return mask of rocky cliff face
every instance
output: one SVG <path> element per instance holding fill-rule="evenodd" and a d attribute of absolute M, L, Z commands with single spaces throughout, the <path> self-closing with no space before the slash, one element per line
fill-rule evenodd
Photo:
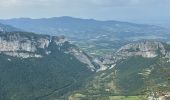
<path fill-rule="evenodd" d="M 0 100 L 19 100 L 17 99 L 24 100 L 50 100 L 45 98 L 52 97 L 55 93 L 55 99 L 81 87 L 86 79 L 87 78 L 94 74 L 97 69 L 96 65 L 94 64 L 92 59 L 85 53 L 77 47 L 69 42 L 66 38 L 62 36 L 60 37 L 44 35 L 38 35 L 33 33 L 23 32 L 0 32 Z"/>
<path fill-rule="evenodd" d="M 50 42 L 50 37 L 48 36 L 34 36 L 28 35 L 24 33 L 19 33 L 19 32 L 17 33 L 0 33 L 0 52 L 4 54 L 16 57 L 26 58 L 33 57 L 42 57 L 42 56 L 39 52 L 38 50 L 41 49 L 46 49 L 48 46 Z"/>
<path fill-rule="evenodd" d="M 162 42 L 156 41 L 150 41 L 146 40 L 144 41 L 140 41 L 132 43 L 126 44 L 128 45 L 123 46 L 119 49 L 117 51 L 115 54 L 107 56 L 104 57 L 99 59 L 102 63 L 104 65 L 108 65 L 108 68 L 113 68 L 116 64 L 118 62 L 124 59 L 126 59 L 130 57 L 137 56 L 141 56 L 145 58 L 154 58 L 156 57 L 169 59 L 168 61 L 170 61 L 170 49 L 170 45 L 167 44 Z"/>
<path fill-rule="evenodd" d="M 165 45 L 166 44 L 161 42 L 155 41 L 142 41 L 135 43 L 131 43 L 124 46 L 119 49 L 116 54 L 117 54 L 117 56 L 127 57 L 134 56 L 141 56 L 145 58 L 152 58 L 156 57 L 160 55 L 167 58 L 170 58 L 169 54 L 170 52 L 170 51 L 166 49 Z"/>
<path fill-rule="evenodd" d="M 54 46 L 58 48 L 58 50 L 64 53 L 73 55 L 75 57 L 81 62 L 85 64 L 87 64 L 88 68 L 89 68 L 93 71 L 94 71 L 100 68 L 100 64 L 98 64 L 84 52 L 75 46 L 69 43 L 69 41 L 63 36 L 59 37 L 53 36 L 51 37 L 47 35 L 38 35 L 31 33 L 14 32 L 6 33 L 1 32 L 0 35 L 0 54 L 4 54 L 9 56 L 18 57 L 23 59 L 28 58 L 41 58 L 48 55 L 53 51 L 50 50 L 50 46 Z"/>
<path fill-rule="evenodd" d="M 117 52 L 118 55 L 125 56 L 142 56 L 148 58 L 152 58 L 157 56 L 157 50 L 160 49 L 161 51 L 161 53 L 165 53 L 164 48 L 162 44 L 158 42 L 152 42 L 147 41 L 143 42 L 135 43 L 128 44 L 120 48 Z"/>
<path fill-rule="evenodd" d="M 79 98 L 88 99 L 91 95 L 91 97 L 95 96 L 92 94 L 99 94 L 104 92 L 105 93 L 105 98 L 99 97 L 97 97 L 103 100 L 107 97 L 109 98 L 111 93 L 112 94 L 119 94 L 132 95 L 141 94 L 144 96 L 142 100 L 146 98 L 146 100 L 169 100 L 170 94 L 169 96 L 170 84 L 169 77 L 167 76 L 170 76 L 169 70 L 170 72 L 170 45 L 167 44 L 162 42 L 156 41 L 137 41 L 139 42 L 134 42 L 126 45 L 120 48 L 114 55 L 110 55 L 103 58 L 100 58 L 100 61 L 108 67 L 109 70 L 104 71 L 97 75 L 96 76 L 88 86 L 84 90 L 80 92 L 76 92 L 77 96 L 76 95 L 72 96 L 71 94 L 70 98 L 74 100 L 76 97 Z M 88 91 L 86 92 L 83 91 Z"/>

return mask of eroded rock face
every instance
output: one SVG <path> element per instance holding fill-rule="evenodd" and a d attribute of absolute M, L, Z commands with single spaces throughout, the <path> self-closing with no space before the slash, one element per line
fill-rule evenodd
<path fill-rule="evenodd" d="M 115 54 L 107 56 L 104 57 L 99 59 L 102 63 L 104 65 L 110 65 L 106 67 L 111 68 L 113 67 L 111 66 L 114 66 L 118 62 L 124 59 L 128 59 L 126 58 L 136 56 L 141 56 L 145 58 L 152 58 L 160 56 L 158 57 L 163 58 L 169 59 L 166 61 L 170 61 L 170 45 L 167 44 L 162 42 L 156 41 L 146 40 L 144 41 L 140 41 L 128 44 L 124 46 L 123 45 L 120 49 L 119 48 Z"/>
<path fill-rule="evenodd" d="M 39 49 L 43 49 L 46 53 L 47 54 L 51 53 L 49 52 L 51 51 L 47 51 L 47 49 L 49 46 L 52 40 L 50 39 L 53 39 L 53 41 L 59 41 L 56 43 L 61 44 L 65 42 L 63 42 L 65 38 L 62 37 L 60 41 L 60 37 L 59 36 L 56 40 L 56 38 L 52 38 L 49 36 L 42 35 L 38 35 L 31 33 L 26 33 L 16 32 L 14 33 L 0 33 L 0 52 L 7 55 L 16 57 L 25 58 L 33 57 L 38 58 L 43 57 L 43 55 L 39 53 Z"/>
<path fill-rule="evenodd" d="M 21 58 L 23 59 L 28 58 L 41 58 L 52 53 L 50 45 L 57 48 L 54 50 L 58 50 L 60 52 L 67 53 L 72 55 L 76 58 L 81 62 L 88 65 L 86 66 L 93 71 L 95 71 L 101 67 L 101 64 L 97 62 L 91 58 L 84 52 L 75 46 L 74 46 L 71 44 L 69 42 L 64 36 L 59 37 L 55 36 L 49 37 L 51 36 L 42 35 L 38 35 L 31 33 L 26 33 L 16 32 L 12 33 L 0 33 L 0 54 L 4 54 L 10 56 Z"/>
<path fill-rule="evenodd" d="M 54 36 L 53 35 L 52 40 L 56 45 L 58 45 L 63 46 L 61 45 L 68 41 L 64 36 L 56 37 L 58 36 Z"/>
<path fill-rule="evenodd" d="M 74 55 L 78 60 L 79 58 L 79 62 L 80 60 L 81 62 L 86 64 L 89 65 L 88 67 L 93 70 L 92 71 L 96 70 L 95 69 L 94 65 L 92 64 L 90 59 L 89 59 L 87 55 L 83 54 L 83 51 L 73 48 L 70 48 L 69 52 Z"/>
<path fill-rule="evenodd" d="M 37 43 L 38 47 L 38 48 L 42 48 L 43 49 L 48 48 L 48 47 L 50 43 L 50 38 L 48 37 L 44 38 L 41 38 L 37 40 L 38 45 Z"/>
<path fill-rule="evenodd" d="M 22 53 L 18 52 L 4 52 L 4 54 L 15 57 L 24 58 L 31 58 L 29 57 L 33 58 L 32 57 L 36 58 L 40 58 L 43 57 L 43 56 L 39 54 L 29 53 L 24 53 L 20 52 Z"/>
<path fill-rule="evenodd" d="M 69 51 L 69 53 L 73 55 L 81 62 L 88 65 L 89 69 L 91 69 L 93 71 L 100 71 L 105 70 L 108 68 L 101 63 L 103 62 L 98 61 L 100 60 L 94 59 L 92 58 L 83 51 L 77 48 L 70 48 Z"/>
<path fill-rule="evenodd" d="M 36 53 L 40 52 L 39 51 L 39 49 L 44 49 L 44 50 L 48 48 L 49 45 L 51 40 L 50 41 L 50 36 L 47 36 L 37 35 L 30 33 L 26 33 L 16 32 L 14 33 L 0 33 L 0 52 L 4 52 L 2 53 L 7 54 L 13 56 L 26 58 L 33 57 L 41 57 L 39 56 L 35 56 L 37 55 L 41 55 Z M 30 53 L 32 54 L 29 54 Z M 21 56 L 22 55 L 24 56 Z"/>
<path fill-rule="evenodd" d="M 20 35 L 19 33 L 13 34 L 7 33 L 9 34 L 4 33 L 6 34 L 1 34 L 0 37 L 0 50 L 1 52 L 6 51 L 6 52 L 9 51 L 9 52 L 14 51 L 21 51 L 32 52 L 36 52 L 38 48 L 40 48 L 44 49 L 48 47 L 50 41 L 49 37 L 41 37 L 37 38 L 29 36 Z"/>
<path fill-rule="evenodd" d="M 137 56 L 141 56 L 147 58 L 153 58 L 161 54 L 162 55 L 166 55 L 167 51 L 165 50 L 164 46 L 161 42 L 153 41 L 144 41 L 140 42 L 128 44 L 124 46 L 117 51 L 117 55 L 124 56 L 122 57 Z"/>
<path fill-rule="evenodd" d="M 19 33 L 1 33 L 0 36 L 0 52 L 11 56 L 25 58 L 34 57 L 38 58 L 36 57 L 43 57 L 39 54 L 37 54 L 39 48 L 43 49 L 47 48 L 50 42 L 50 38 L 47 36 L 40 37 L 36 37 L 29 35 L 22 33 L 24 34 L 17 32 Z"/>

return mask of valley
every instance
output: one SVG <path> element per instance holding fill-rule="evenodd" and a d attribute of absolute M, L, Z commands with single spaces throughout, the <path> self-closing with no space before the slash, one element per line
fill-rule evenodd
<path fill-rule="evenodd" d="M 170 9 L 170 0 L 0 0 L 0 100 L 170 100 Z"/>
<path fill-rule="evenodd" d="M 60 17 L 62 18 L 40 19 L 22 19 L 0 20 L 0 22 L 3 22 L 0 27 L 1 31 L 0 36 L 0 99 L 5 100 L 169 100 L 170 96 L 170 46 L 168 43 L 170 34 L 167 30 L 161 27 L 152 25 L 143 25 L 124 22 L 110 21 L 100 21 L 84 19 L 79 19 L 67 17 Z M 24 21 L 29 21 L 28 25 L 21 25 L 21 23 L 27 23 Z M 51 27 L 53 21 L 58 24 Z M 77 27 L 70 27 L 74 24 Z M 33 25 L 39 26 L 36 29 Z M 53 29 L 47 32 L 49 28 Z M 89 29 L 87 30 L 81 31 L 84 29 Z M 48 25 L 46 26 L 40 26 L 42 25 Z M 26 31 L 32 31 L 30 32 L 24 32 Z M 68 22 L 66 25 L 65 21 Z M 31 26 L 33 27 L 26 27 Z"/>
<path fill-rule="evenodd" d="M 168 56 L 164 55 L 163 55 L 157 51 L 156 46 L 160 46 L 161 48 L 161 42 L 145 41 L 147 42 L 142 42 L 134 43 L 126 45 L 120 49 L 120 52 L 123 48 L 123 52 L 127 51 L 126 54 L 130 54 L 131 57 L 121 57 L 121 59 L 117 60 L 116 65 L 112 68 L 98 73 L 87 86 L 86 88 L 80 91 L 76 91 L 75 93 L 70 96 L 71 100 L 82 100 L 86 99 L 93 100 L 93 99 L 98 100 L 134 100 L 146 100 L 150 100 L 158 98 L 164 98 L 160 100 L 169 99 L 163 94 L 169 95 L 169 78 L 170 74 L 168 70 L 169 70 L 169 56 Z M 141 48 L 145 48 L 145 50 L 147 50 L 151 53 L 155 54 L 154 51 L 155 51 L 159 54 L 157 57 L 145 56 L 146 51 L 141 51 L 144 53 L 139 53 L 141 54 L 136 56 L 132 53 L 139 54 L 136 52 L 139 52 Z M 131 44 L 133 49 L 137 47 L 139 51 L 135 51 L 130 48 Z M 162 50 L 164 50 L 169 54 L 165 49 Z M 130 51 L 127 49 L 129 47 Z M 122 97 L 125 96 L 127 97 Z"/>

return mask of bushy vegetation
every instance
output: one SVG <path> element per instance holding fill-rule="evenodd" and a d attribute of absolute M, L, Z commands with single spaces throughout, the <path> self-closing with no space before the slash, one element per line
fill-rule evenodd
<path fill-rule="evenodd" d="M 122 91 L 123 95 L 137 95 L 141 93 L 140 91 L 144 88 L 146 84 L 145 85 L 145 80 L 143 79 L 144 77 L 145 76 L 141 75 L 145 69 L 150 68 L 157 60 L 156 58 L 152 59 L 151 59 L 140 57 L 136 56 L 138 57 L 132 57 L 124 61 L 122 61 L 118 64 L 117 64 L 116 68 L 117 72 L 117 80 L 118 78 L 117 85 L 118 83 Z"/>
<path fill-rule="evenodd" d="M 47 100 L 47 98 L 59 97 L 82 86 L 82 85 L 87 77 L 88 77 L 93 73 L 88 69 L 87 69 L 86 65 L 77 60 L 75 57 L 69 54 L 65 54 L 63 51 L 59 50 L 57 46 L 51 45 L 49 49 L 53 52 L 49 55 L 45 56 L 42 58 L 31 58 L 25 59 L 12 57 L 0 54 L 0 59 L 0 99 L 3 100 Z M 63 48 L 64 50 L 68 46 L 70 45 L 66 44 Z"/>
<path fill-rule="evenodd" d="M 90 98 L 97 100 L 147 100 L 147 96 L 152 92 L 156 93 L 156 92 L 160 94 L 161 95 L 170 91 L 170 83 L 169 79 L 170 73 L 169 74 L 170 68 L 170 63 L 168 63 L 166 59 L 158 57 L 154 58 L 145 58 L 138 56 L 134 57 L 131 57 L 125 60 L 123 60 L 118 63 L 117 64 L 114 69 L 107 70 L 99 73 L 95 75 L 93 79 L 92 79 L 84 90 L 77 91 L 70 96 L 71 98 L 75 98 L 71 100 L 86 100 Z M 77 94 L 79 93 L 82 95 L 74 95 Z"/>

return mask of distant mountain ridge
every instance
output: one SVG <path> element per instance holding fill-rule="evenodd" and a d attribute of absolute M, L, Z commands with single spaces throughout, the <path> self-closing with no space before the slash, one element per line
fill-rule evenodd
<path fill-rule="evenodd" d="M 26 31 L 39 33 L 43 34 L 58 35 L 64 35 L 68 37 L 76 38 L 81 39 L 89 39 L 94 38 L 105 35 L 111 38 L 127 39 L 127 36 L 130 40 L 130 38 L 144 36 L 142 37 L 151 36 L 155 36 L 155 38 L 166 38 L 166 37 L 169 33 L 167 30 L 161 27 L 152 25 L 136 24 L 127 22 L 113 21 L 100 21 L 92 19 L 84 19 L 68 17 L 63 17 L 43 18 L 39 19 L 21 18 L 2 20 L 0 20 L 0 23 L 11 25 L 18 28 L 22 29 Z"/>
<path fill-rule="evenodd" d="M 8 32 L 17 31 L 21 31 L 21 30 L 12 26 L 3 24 L 0 23 L 0 32 Z"/>

